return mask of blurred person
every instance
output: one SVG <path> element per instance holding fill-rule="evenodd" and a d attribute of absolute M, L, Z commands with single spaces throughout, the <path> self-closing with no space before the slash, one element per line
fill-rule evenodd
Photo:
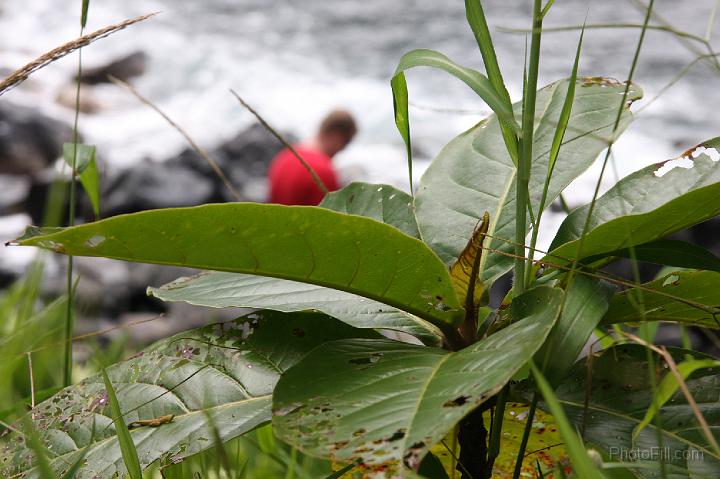
<path fill-rule="evenodd" d="M 339 186 L 336 172 L 332 163 L 332 158 L 349 144 L 357 132 L 355 120 L 349 112 L 342 110 L 336 110 L 329 113 L 322 121 L 314 138 L 294 146 L 295 150 L 316 173 L 325 185 L 329 191 L 338 190 Z M 285 148 L 272 159 L 268 175 L 270 186 L 270 202 L 287 205 L 318 205 L 323 198 L 324 194 L 315 183 L 311 175 L 289 149 Z"/>

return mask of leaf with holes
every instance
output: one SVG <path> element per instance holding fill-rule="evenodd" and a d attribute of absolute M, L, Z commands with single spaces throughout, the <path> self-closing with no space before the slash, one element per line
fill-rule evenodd
<path fill-rule="evenodd" d="M 608 324 L 648 321 L 669 321 L 717 329 L 720 328 L 720 273 L 712 271 L 690 271 L 673 272 L 657 280 L 644 284 L 642 289 L 638 288 L 630 289 L 614 295 L 607 311 L 601 323 Z M 643 304 L 644 314 L 638 310 L 639 304 Z"/>
<path fill-rule="evenodd" d="M 430 447 L 442 439 L 459 420 L 499 390 L 539 348 L 552 327 L 560 310 L 562 290 L 540 286 L 523 294 L 527 307 L 522 319 L 499 332 L 458 352 L 410 345 L 388 340 L 341 340 L 324 344 L 283 375 L 275 391 L 273 401 L 273 428 L 276 435 L 309 454 L 344 462 L 360 460 L 368 474 L 382 470 L 390 474 L 404 466 L 416 468 Z"/>
<path fill-rule="evenodd" d="M 130 432 L 143 468 L 158 460 L 176 461 L 213 446 L 212 433 L 208 420 L 209 416 L 223 442 L 236 437 L 270 420 L 270 396 L 280 375 L 318 345 L 337 339 L 359 337 L 380 337 L 372 331 L 356 329 L 324 315 L 312 313 L 257 312 L 233 322 L 192 330 L 158 342 L 133 358 L 110 367 L 108 371 L 127 424 L 174 415 L 171 421 L 158 421 L 159 427 L 146 426 L 135 428 Z M 118 477 L 126 472 L 111 417 L 107 394 L 102 378 L 97 374 L 61 391 L 35 408 L 30 414 L 48 450 L 52 452 L 51 465 L 57 474 L 63 474 L 81 454 L 85 454 L 85 461 L 76 478 L 81 479 Z M 0 439 L 0 476 L 9 477 L 19 473 L 36 478 L 37 471 L 26 446 L 14 433 L 7 430 Z M 90 444 L 93 422 L 97 425 L 94 442 Z"/>
<path fill-rule="evenodd" d="M 148 294 L 164 301 L 180 301 L 202 306 L 219 308 L 244 307 L 267 309 L 287 312 L 311 310 L 317 310 L 358 328 L 374 328 L 400 331 L 416 337 L 425 344 L 435 346 L 442 345 L 443 335 L 437 327 L 415 316 L 393 307 L 365 298 L 338 290 L 286 280 L 234 273 L 216 272 L 207 272 L 188 278 L 180 278 L 159 288 L 148 288 Z"/>
<path fill-rule="evenodd" d="M 322 208 L 240 203 L 156 210 L 118 216 L 93 223 L 57 230 L 31 228 L 15 242 L 21 245 L 38 246 L 74 256 L 99 256 L 130 261 L 182 266 L 283 278 L 337 289 L 369 298 L 409 312 L 450 330 L 463 317 L 463 310 L 456 297 L 447 270 L 435 254 L 420 241 L 410 237 L 393 227 L 365 217 L 343 214 Z"/>
<path fill-rule="evenodd" d="M 496 116 L 493 115 L 451 141 L 434 160 L 422 178 L 416 198 L 416 209 L 420 231 L 425 242 L 449 265 L 453 263 L 465 246 L 475 227 L 485 211 L 489 212 L 491 220 L 485 247 L 490 249 L 481 261 L 481 280 L 488 284 L 510 269 L 513 260 L 502 253 L 512 254 L 514 250 L 515 226 L 515 197 L 516 169 L 507 152 Z M 591 165 L 611 137 L 615 120 L 625 86 L 607 79 L 579 78 L 569 123 L 548 192 L 548 203 L 552 202 L 564 188 Z M 533 208 L 537 209 L 541 197 L 555 130 L 560 117 L 568 86 L 568 80 L 562 80 L 540 89 L 537 94 L 537 99 L 532 168 L 529 193 Z M 623 131 L 633 117 L 627 107 L 623 112 L 618 133 Z M 641 90 L 633 84 L 628 98 L 630 103 L 641 97 Z M 520 105 L 515 104 L 515 111 L 519 115 Z"/>
<path fill-rule="evenodd" d="M 549 262 L 562 265 L 573 260 L 611 253 L 615 251 L 656 240 L 720 214 L 720 204 L 717 200 L 720 190 L 720 136 L 689 150 L 678 158 L 644 168 L 624 178 L 596 201 L 584 239 L 580 241 L 589 211 L 590 204 L 574 210 L 563 222 L 545 259 Z M 581 244 L 582 250 L 578 253 L 578 248 Z"/>

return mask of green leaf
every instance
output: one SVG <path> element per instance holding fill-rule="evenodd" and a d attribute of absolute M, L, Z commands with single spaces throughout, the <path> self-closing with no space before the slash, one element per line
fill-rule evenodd
<path fill-rule="evenodd" d="M 429 167 L 422 179 L 415 203 L 419 227 L 424 241 L 450 266 L 465 246 L 475 227 L 485 211 L 489 212 L 491 220 L 486 247 L 491 249 L 481 263 L 481 280 L 487 284 L 508 271 L 514 260 L 492 249 L 511 255 L 514 251 L 516 170 L 505 148 L 496 115 L 492 115 L 448 144 Z M 547 202 L 551 203 L 567 185 L 591 165 L 599 153 L 606 147 L 612 131 L 624 85 L 605 79 L 579 78 L 568 126 L 557 161 L 558 165 L 549 185 Z M 562 80 L 539 90 L 536 99 L 536 129 L 534 137 L 532 169 L 529 189 L 533 210 L 537 211 L 547 171 L 550 151 L 568 88 L 568 80 Z M 633 117 L 627 109 L 623 114 L 617 134 L 621 133 Z M 633 101 L 641 97 L 641 90 L 634 85 L 628 100 Z M 516 103 L 515 108 L 519 113 L 520 105 Z"/>
<path fill-rule="evenodd" d="M 654 395 L 654 399 L 650 407 L 647 411 L 641 423 L 633 430 L 633 438 L 636 438 L 643 428 L 650 424 L 652 420 L 660 409 L 674 396 L 680 386 L 676 377 L 671 371 L 668 371 L 660 383 Z M 677 369 L 684 381 L 694 372 L 700 369 L 709 368 L 720 368 L 720 361 L 707 359 L 700 360 L 687 360 L 677 364 Z"/>
<path fill-rule="evenodd" d="M 405 465 L 415 470 L 431 446 L 441 440 L 459 420 L 498 391 L 539 348 L 559 314 L 562 290 L 541 286 L 526 293 L 527 303 L 536 305 L 526 317 L 497 333 L 458 352 L 406 344 L 388 340 L 344 340 L 327 343 L 318 348 L 282 376 L 273 396 L 273 428 L 276 435 L 307 453 L 341 462 L 361 460 L 368 469 L 386 468 L 388 476 Z"/>
<path fill-rule="evenodd" d="M 563 222 L 551 246 L 550 252 L 546 257 L 547 261 L 566 265 L 574 258 L 580 259 L 607 253 L 656 240 L 720 214 L 720 203 L 716 200 L 720 192 L 720 156 L 716 147 L 720 147 L 720 137 L 708 141 L 688 151 L 677 159 L 669 160 L 663 164 L 649 166 L 624 178 L 596 201 L 579 257 L 577 249 L 589 209 L 589 205 L 574 210 Z"/>
<path fill-rule="evenodd" d="M 587 277 L 579 275 L 575 278 L 566 294 L 565 303 L 560 317 L 542 348 L 535 357 L 536 363 L 550 383 L 554 384 L 563 377 L 575 362 L 593 332 L 607 311 L 611 297 L 615 291 L 614 287 L 608 283 Z"/>
<path fill-rule="evenodd" d="M 72 168 L 75 163 L 75 171 L 79 179 L 91 202 L 95 216 L 99 218 L 100 196 L 100 183 L 96 160 L 96 147 L 93 145 L 66 143 L 63 146 L 63 154 L 65 162 Z"/>
<path fill-rule="evenodd" d="M 114 424 L 117 438 L 121 452 L 123 462 L 127 472 L 131 479 L 142 479 L 142 472 L 137 450 L 126 423 L 123 418 L 123 414 L 116 395 L 115 390 L 109 378 L 105 369 L 101 369 L 101 373 L 105 388 L 108 403 L 110 407 L 112 420 Z"/>
<path fill-rule="evenodd" d="M 442 70 L 454 76 L 462 81 L 481 97 L 484 102 L 497 114 L 502 121 L 517 132 L 520 128 L 515 119 L 508 99 L 500 95 L 486 76 L 475 70 L 458 65 L 444 55 L 436 51 L 427 49 L 417 49 L 403 55 L 399 61 L 394 78 L 411 68 L 420 67 L 430 67 Z M 396 96 L 396 102 L 403 98 Z M 405 90 L 405 100 L 408 92 Z"/>
<path fill-rule="evenodd" d="M 496 55 L 492 39 L 482 5 L 481 0 L 465 0 L 466 19 L 472 30 L 481 53 L 487 74 L 492 85 L 509 108 L 511 109 L 511 100 L 506 88 Z M 514 163 L 517 164 L 518 150 L 518 139 L 513 129 L 502 123 L 501 128 L 502 134 L 507 148 Z"/>
<path fill-rule="evenodd" d="M 197 305 L 218 308 L 243 307 L 267 309 L 288 312 L 311 310 L 317 310 L 358 328 L 375 328 L 401 331 L 416 337 L 428 345 L 441 346 L 443 335 L 437 327 L 415 316 L 393 307 L 346 292 L 298 282 L 236 273 L 214 272 L 207 272 L 188 278 L 180 278 L 159 288 L 148 288 L 148 294 L 164 301 L 181 301 Z"/>
<path fill-rule="evenodd" d="M 662 429 L 651 423 L 633 441 L 632 432 L 641 422 L 653 402 L 655 393 L 650 382 L 646 348 L 639 345 L 622 345 L 604 351 L 594 358 L 592 364 L 592 384 L 586 383 L 588 365 L 585 360 L 577 364 L 555 391 L 569 419 L 578 430 L 584 430 L 584 441 L 604 450 L 612 462 L 625 463 L 639 479 L 659 478 L 659 463 L 661 456 L 665 460 L 668 477 L 677 478 L 710 479 L 720 477 L 720 457 L 712 449 L 697 423 L 694 413 L 682 395 L 676 395 L 658 413 Z M 696 372 L 686 383 L 708 423 L 716 426 L 720 417 L 720 384 L 718 380 L 720 369 L 714 368 Z M 670 352 L 678 363 L 687 357 L 703 360 L 712 358 L 696 352 L 673 349 Z M 662 450 L 658 443 L 658 435 L 662 436 Z M 584 414 L 586 397 L 590 402 Z M 660 364 L 661 358 L 655 357 L 655 364 Z"/>
<path fill-rule="evenodd" d="M 319 206 L 339 212 L 367 217 L 395 227 L 404 233 L 415 238 L 420 238 L 419 232 L 410 195 L 389 185 L 354 182 L 340 190 L 328 193 Z"/>
<path fill-rule="evenodd" d="M 549 410 L 553 415 L 557 423 L 560 434 L 565 443 L 565 448 L 570 458 L 573 467 L 578 477 L 590 479 L 601 479 L 604 477 L 590 458 L 582 441 L 568 419 L 562 405 L 555 394 L 551 385 L 536 366 L 531 361 L 531 368 L 538 387 L 544 398 Z"/>
<path fill-rule="evenodd" d="M 633 322 L 639 322 L 644 319 L 650 321 L 670 321 L 712 328 L 720 328 L 720 273 L 709 271 L 676 271 L 662 278 L 644 284 L 642 290 L 630 289 L 614 295 L 607 312 L 602 321 L 603 324 L 611 324 Z M 642 293 L 645 314 L 641 315 L 637 308 L 638 293 Z"/>
<path fill-rule="evenodd" d="M 606 256 L 615 256 L 631 258 L 641 261 L 684 268 L 699 269 L 720 272 L 720 259 L 710 251 L 697 245 L 677 240 L 658 240 L 636 246 L 624 249 L 585 259 L 584 263 L 591 263 Z"/>
<path fill-rule="evenodd" d="M 130 430 L 143 469 L 160 458 L 177 461 L 213 446 L 213 433 L 207 419 L 209 414 L 221 440 L 228 441 L 270 420 L 270 395 L 280 375 L 317 346 L 328 341 L 352 337 L 379 338 L 378 333 L 356 329 L 323 315 L 315 313 L 283 313 L 260 311 L 237 320 L 185 332 L 159 342 L 132 358 L 108 368 L 108 375 L 114 385 L 126 424 L 173 414 L 173 420 L 156 427 L 144 426 Z M 108 397 L 101 377 L 96 375 L 61 391 L 32 411 L 36 428 L 42 432 L 46 444 L 55 455 L 50 464 L 58 474 L 63 474 L 81 454 L 87 454 L 77 479 L 116 477 L 125 471 L 108 404 Z M 19 441 L 14 433 L 0 438 L 0 478 L 22 473 L 35 473 L 26 445 Z M 95 442 L 89 442 L 94 423 L 96 427 Z"/>
<path fill-rule="evenodd" d="M 393 95 L 393 102 L 394 114 L 396 126 L 406 146 L 406 153 L 408 168 L 410 193 L 414 192 L 412 160 L 412 147 L 409 122 L 408 97 L 408 92 L 407 85 L 404 73 L 400 72 L 393 76 L 391 80 L 391 87 Z"/>
<path fill-rule="evenodd" d="M 322 208 L 241 203 L 234 203 L 149 211 L 118 216 L 92 223 L 68 228 L 47 235 L 25 236 L 17 242 L 22 245 L 38 246 L 74 256 L 100 256 L 131 261 L 182 266 L 283 278 L 336 289 L 363 296 L 406 311 L 446 328 L 460 321 L 463 315 L 446 268 L 422 242 L 406 235 L 395 228 L 364 217 L 342 214 Z"/>

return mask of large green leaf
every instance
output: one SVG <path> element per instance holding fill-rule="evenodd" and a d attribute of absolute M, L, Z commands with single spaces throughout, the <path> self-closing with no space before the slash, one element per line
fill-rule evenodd
<path fill-rule="evenodd" d="M 140 354 L 108 369 L 126 424 L 173 414 L 174 419 L 157 427 L 140 427 L 131 431 L 143 469 L 156 460 L 177 460 L 213 446 L 209 415 L 221 438 L 227 440 L 245 433 L 270 419 L 270 395 L 280 375 L 315 347 L 327 341 L 351 337 L 378 337 L 373 331 L 356 329 L 323 315 L 306 313 L 288 314 L 264 311 L 257 312 L 236 321 L 197 329 L 160 341 Z M 50 463 L 57 473 L 63 473 L 84 452 L 87 458 L 76 479 L 111 478 L 126 473 L 118 443 L 102 378 L 97 375 L 65 389 L 37 406 L 30 414 L 48 449 L 55 455 Z M 29 477 L 37 477 L 26 445 L 13 433 L 7 433 L 0 440 L 0 477 L 30 472 Z M 94 420 L 96 427 L 95 442 L 88 445 Z"/>
<path fill-rule="evenodd" d="M 423 176 L 416 198 L 416 211 L 422 239 L 449 265 L 455 260 L 464 247 L 485 211 L 489 212 L 491 220 L 486 247 L 513 254 L 515 233 L 515 200 L 516 170 L 507 152 L 496 116 L 492 115 L 450 142 L 440 153 Z M 568 127 L 548 191 L 547 203 L 551 202 L 568 184 L 589 167 L 612 136 L 613 126 L 625 86 L 605 79 L 579 78 Z M 560 117 L 569 82 L 565 79 L 538 90 L 530 192 L 530 197 L 534 211 L 538 207 L 547 170 L 555 129 Z M 512 258 L 490 251 L 483 256 L 481 281 L 491 281 L 506 272 L 512 266 Z M 627 108 L 623 113 L 617 134 L 623 131 L 633 116 Z M 630 103 L 641 97 L 640 88 L 633 86 L 628 98 Z M 515 111 L 519 115 L 520 105 L 515 104 Z"/>
<path fill-rule="evenodd" d="M 587 370 L 586 360 L 577 364 L 556 391 L 568 417 L 578 430 L 584 430 L 584 441 L 604 450 L 612 462 L 627 462 L 638 478 L 658 478 L 660 454 L 665 459 L 668 478 L 714 479 L 720 476 L 720 455 L 713 451 L 699 427 L 692 410 L 681 393 L 677 393 L 660 411 L 661 430 L 654 424 L 649 425 L 639 433 L 634 442 L 632 438 L 633 430 L 642 420 L 653 401 L 654 396 L 648 373 L 647 353 L 644 347 L 637 345 L 622 345 L 605 351 L 593 359 L 591 385 L 586 384 Z M 717 439 L 720 420 L 720 367 L 696 372 L 685 382 Z M 670 351 L 678 362 L 689 355 L 708 360 L 707 356 L 685 350 Z M 583 411 L 586 397 L 590 398 L 585 415 Z M 658 434 L 662 436 L 662 449 L 658 445 Z M 656 365 L 663 361 L 656 357 Z"/>
<path fill-rule="evenodd" d="M 678 240 L 658 240 L 590 258 L 584 258 L 584 263 L 588 264 L 607 256 L 618 256 L 657 264 L 682 268 L 700 269 L 720 272 L 720 259 L 710 251 L 698 245 Z"/>
<path fill-rule="evenodd" d="M 563 264 L 574 258 L 582 259 L 588 257 L 607 253 L 656 240 L 720 214 L 720 204 L 717 200 L 720 190 L 720 154 L 716 148 L 720 148 L 720 137 L 708 141 L 688 151 L 676 159 L 642 169 L 624 178 L 596 201 L 579 257 L 578 246 L 589 211 L 589 205 L 574 210 L 563 222 L 551 246 L 550 253 L 545 257 L 549 262 Z"/>
<path fill-rule="evenodd" d="M 657 280 L 644 284 L 642 290 L 632 289 L 617 293 L 613 298 L 602 322 L 606 324 L 643 321 L 643 319 L 653 321 L 672 321 L 712 328 L 720 328 L 720 273 L 709 271 L 676 271 Z M 643 300 L 644 316 L 639 309 L 639 300 Z"/>
<path fill-rule="evenodd" d="M 389 476 L 403 465 L 416 468 L 430 447 L 442 439 L 459 420 L 498 391 L 512 376 L 540 347 L 559 314 L 562 290 L 541 286 L 528 292 L 523 297 L 528 305 L 534 305 L 521 320 L 493 335 L 461 351 L 452 353 L 441 349 L 415 346 L 388 340 L 341 340 L 328 343 L 318 348 L 282 376 L 274 393 L 273 406 L 273 428 L 277 435 L 309 454 L 344 461 L 361 460 L 368 471 L 386 470 Z"/>
<path fill-rule="evenodd" d="M 577 275 L 567 292 L 562 312 L 547 340 L 534 359 L 546 378 L 553 384 L 563 377 L 575 362 L 592 333 L 607 311 L 610 300 L 616 289 L 608 283 L 584 276 Z"/>
<path fill-rule="evenodd" d="M 118 216 L 93 223 L 59 230 L 30 229 L 16 242 L 22 245 L 40 246 L 57 252 L 79 256 L 100 256 L 131 261 L 183 266 L 283 278 L 338 289 L 369 298 L 404 310 L 445 327 L 460 321 L 463 311 L 457 299 L 447 270 L 435 254 L 420 241 L 406 235 L 395 228 L 364 217 L 339 213 L 322 208 L 241 203 L 204 205 L 198 207 L 156 210 Z"/>
<path fill-rule="evenodd" d="M 147 293 L 164 301 L 181 301 L 197 305 L 219 308 L 240 307 L 261 308 L 287 312 L 311 310 L 320 311 L 355 327 L 387 329 L 405 332 L 418 338 L 428 345 L 438 346 L 442 345 L 442 333 L 434 325 L 406 312 L 378 302 L 345 292 L 313 285 L 286 280 L 234 273 L 216 272 L 207 272 L 188 278 L 181 278 L 159 288 L 149 288 Z"/>
<path fill-rule="evenodd" d="M 372 184 L 360 182 L 354 182 L 340 190 L 328 193 L 319 206 L 343 213 L 352 214 L 372 218 L 383 223 L 394 226 L 408 235 L 416 238 L 420 237 L 412 203 L 412 197 L 406 193 L 392 186 L 383 184 Z"/>

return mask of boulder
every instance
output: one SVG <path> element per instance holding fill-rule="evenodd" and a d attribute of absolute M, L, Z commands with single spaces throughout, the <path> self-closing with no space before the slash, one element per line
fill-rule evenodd
<path fill-rule="evenodd" d="M 0 174 L 30 175 L 36 173 L 50 165 L 61 155 L 63 142 L 72 141 L 72 128 L 64 123 L 49 117 L 34 109 L 13 104 L 2 100 L 0 104 Z"/>
<path fill-rule="evenodd" d="M 190 206 L 219 201 L 215 193 L 216 189 L 213 179 L 194 170 L 177 164 L 171 163 L 145 161 L 130 169 L 122 171 L 114 178 L 109 178 L 107 186 L 102 193 L 101 210 L 103 217 L 152 209 Z"/>
<path fill-rule="evenodd" d="M 92 85 L 110 82 L 109 77 L 111 76 L 123 81 L 142 75 L 146 70 L 148 55 L 142 51 L 135 51 L 127 55 L 103 65 L 93 68 L 85 68 L 80 77 L 80 81 L 85 84 Z"/>
<path fill-rule="evenodd" d="M 209 150 L 209 154 L 231 183 L 243 196 L 242 200 L 255 201 L 266 201 L 265 188 L 267 171 L 273 158 L 284 146 L 259 123 L 255 123 L 239 133 L 234 137 Z M 214 181 L 216 195 L 226 201 L 233 201 L 237 200 L 230 193 L 210 165 L 193 150 L 188 148 L 176 156 L 167 160 L 166 164 L 193 170 Z M 295 142 L 296 138 L 292 134 L 284 135 L 289 142 Z"/>

